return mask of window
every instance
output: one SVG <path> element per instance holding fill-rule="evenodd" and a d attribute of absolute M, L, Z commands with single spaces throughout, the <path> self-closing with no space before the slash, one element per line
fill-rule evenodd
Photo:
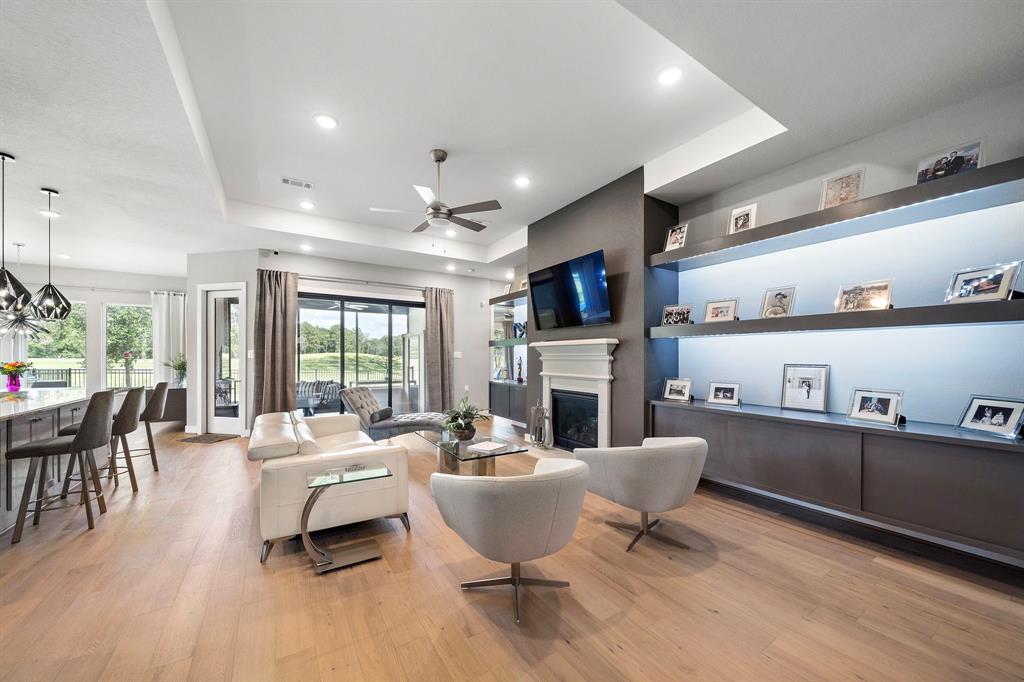
<path fill-rule="evenodd" d="M 150 306 L 132 305 L 107 305 L 105 333 L 106 388 L 141 387 L 153 386 L 152 334 L 152 315 Z"/>
<path fill-rule="evenodd" d="M 66 319 L 45 323 L 49 333 L 39 334 L 37 339 L 29 341 L 27 349 L 27 360 L 32 363 L 37 382 L 64 382 L 67 387 L 85 388 L 86 384 L 86 303 L 72 302 L 71 313 Z"/>

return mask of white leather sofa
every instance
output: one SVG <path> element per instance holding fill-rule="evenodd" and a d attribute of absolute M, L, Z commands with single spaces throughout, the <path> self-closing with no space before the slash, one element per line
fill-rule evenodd
<path fill-rule="evenodd" d="M 262 539 L 261 562 L 265 562 L 276 540 L 299 534 L 301 513 L 310 492 L 306 476 L 361 463 L 383 463 L 392 471 L 391 477 L 333 486 L 317 502 L 311 513 L 308 528 L 312 531 L 383 517 L 398 517 L 409 531 L 407 450 L 402 446 L 378 444 L 361 431 L 358 418 L 353 415 L 324 415 L 304 418 L 299 412 L 262 414 L 255 419 L 248 447 L 248 459 L 261 462 L 260 491 L 260 528 Z"/>

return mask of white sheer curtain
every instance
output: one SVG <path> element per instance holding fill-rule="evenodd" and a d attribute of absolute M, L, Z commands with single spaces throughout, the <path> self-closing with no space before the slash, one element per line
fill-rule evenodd
<path fill-rule="evenodd" d="M 163 381 L 173 382 L 176 374 L 163 364 L 185 351 L 185 292 L 163 291 L 151 291 L 153 335 L 153 350 L 154 384 Z"/>

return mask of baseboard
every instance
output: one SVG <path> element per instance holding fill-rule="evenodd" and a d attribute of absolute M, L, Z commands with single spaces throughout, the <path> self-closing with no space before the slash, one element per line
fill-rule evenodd
<path fill-rule="evenodd" d="M 184 430 L 186 433 L 199 434 L 199 426 L 193 424 L 191 425 L 186 423 Z"/>

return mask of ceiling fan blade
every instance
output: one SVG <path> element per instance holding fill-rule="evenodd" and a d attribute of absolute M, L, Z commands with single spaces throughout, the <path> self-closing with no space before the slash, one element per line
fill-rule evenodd
<path fill-rule="evenodd" d="M 449 209 L 451 214 L 459 214 L 498 210 L 502 208 L 501 204 L 496 200 L 491 200 L 487 201 L 481 202 L 461 206 Z"/>
<path fill-rule="evenodd" d="M 396 209 L 373 207 L 369 207 L 368 211 L 379 213 L 399 213 L 422 214 L 424 210 L 420 209 L 414 210 L 400 209 Z"/>
<path fill-rule="evenodd" d="M 452 215 L 449 220 L 453 223 L 477 232 L 479 232 L 486 228 L 486 225 L 470 220 Z"/>
<path fill-rule="evenodd" d="M 436 202 L 437 200 L 432 189 L 424 186 L 414 185 L 414 188 L 423 200 L 428 206 Z"/>
<path fill-rule="evenodd" d="M 415 228 L 414 228 L 413 232 L 421 232 L 425 230 L 429 227 L 429 223 L 428 221 L 424 221 Z"/>

